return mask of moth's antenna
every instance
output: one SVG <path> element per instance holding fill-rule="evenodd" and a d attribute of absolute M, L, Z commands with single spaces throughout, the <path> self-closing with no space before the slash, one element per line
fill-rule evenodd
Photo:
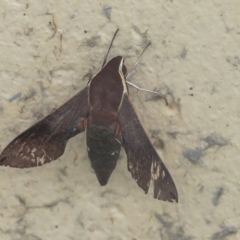
<path fill-rule="evenodd" d="M 116 36 L 118 31 L 120 30 L 118 29 L 117 29 L 114 34 L 111 42 L 107 51 L 106 56 L 105 54 L 104 60 L 102 66 L 103 67 L 106 63 L 107 58 L 110 50 L 112 46 L 114 40 Z"/>
<path fill-rule="evenodd" d="M 143 54 L 148 47 L 151 43 L 152 42 L 148 42 L 148 43 L 145 47 L 142 52 L 137 59 L 137 60 L 134 64 L 132 68 L 129 70 L 125 76 L 125 77 L 127 84 L 128 84 L 136 88 L 137 90 L 142 91 L 143 91 L 156 94 L 157 95 L 164 99 L 166 103 L 166 105 L 168 105 L 168 101 L 167 101 L 166 97 L 159 93 L 155 91 L 142 88 L 141 88 L 134 84 L 126 80 L 134 73 L 134 72 L 136 68 L 136 67 L 140 60 Z"/>
<path fill-rule="evenodd" d="M 125 76 L 126 81 L 134 72 L 136 68 L 136 67 L 140 60 L 143 54 L 148 47 L 151 43 L 152 42 L 148 42 L 148 43 L 145 47 L 142 52 L 139 56 L 136 62 L 134 63 L 133 67 L 129 70 Z"/>

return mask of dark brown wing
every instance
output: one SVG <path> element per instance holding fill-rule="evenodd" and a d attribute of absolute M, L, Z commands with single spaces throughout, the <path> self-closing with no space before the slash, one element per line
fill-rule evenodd
<path fill-rule="evenodd" d="M 85 87 L 85 88 L 51 114 L 34 125 L 21 134 L 16 138 L 5 148 L 0 156 L 0 165 L 21 168 L 28 168 L 42 165 L 56 159 L 61 156 L 64 152 L 67 141 L 72 137 L 81 132 L 84 131 L 84 122 L 87 117 L 89 112 L 88 99 L 88 91 L 89 87 Z"/>
<path fill-rule="evenodd" d="M 120 125 L 122 137 L 122 145 L 126 152 L 128 161 L 128 169 L 137 183 L 147 194 L 149 187 L 149 185 L 152 178 L 154 185 L 154 198 L 161 200 L 173 202 L 178 200 L 178 196 L 176 188 L 173 180 L 167 169 L 156 152 L 145 132 L 129 100 L 127 95 L 125 93 L 123 100 L 121 108 L 118 117 Z"/>

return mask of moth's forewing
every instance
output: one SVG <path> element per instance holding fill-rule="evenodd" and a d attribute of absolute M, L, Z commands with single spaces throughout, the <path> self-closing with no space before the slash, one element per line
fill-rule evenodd
<path fill-rule="evenodd" d="M 128 169 L 139 186 L 147 193 L 148 191 L 151 179 L 153 180 L 154 186 L 154 198 L 161 200 L 167 201 L 171 202 L 178 201 L 178 194 L 173 180 L 167 169 L 153 147 L 142 126 L 128 98 L 127 94 L 124 95 L 121 107 L 119 111 L 118 118 L 120 124 L 120 128 L 122 136 L 122 145 L 126 152 L 128 161 Z"/>
<path fill-rule="evenodd" d="M 42 165 L 56 159 L 61 156 L 64 152 L 67 141 L 72 137 L 81 132 L 84 131 L 86 118 L 88 117 L 89 112 L 88 95 L 89 87 L 87 86 L 72 98 L 55 111 L 28 129 L 13 140 L 3 151 L 0 156 L 0 165 L 21 168 L 28 168 Z"/>

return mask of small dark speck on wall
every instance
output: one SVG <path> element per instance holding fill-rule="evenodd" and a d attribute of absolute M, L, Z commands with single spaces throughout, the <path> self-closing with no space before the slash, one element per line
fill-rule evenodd
<path fill-rule="evenodd" d="M 214 194 L 212 201 L 212 203 L 215 207 L 216 206 L 219 204 L 221 196 L 222 197 L 224 193 L 224 189 L 225 188 L 221 187 L 219 188 L 218 189 Z"/>
<path fill-rule="evenodd" d="M 33 88 L 30 87 L 27 93 L 24 94 L 21 98 L 21 100 L 25 101 L 33 97 L 37 94 L 37 91 Z"/>
<path fill-rule="evenodd" d="M 185 47 L 181 50 L 183 51 L 180 53 L 180 57 L 183 59 L 185 59 L 186 55 L 187 55 L 187 51 Z"/>
<path fill-rule="evenodd" d="M 190 96 L 194 96 L 194 94 L 192 93 L 190 94 L 188 95 Z M 193 90 L 193 87 L 190 87 L 189 90 Z"/>
<path fill-rule="evenodd" d="M 214 133 L 215 134 L 211 134 L 205 138 L 203 138 L 203 142 L 204 140 L 208 145 L 207 149 L 208 148 L 214 146 L 218 146 L 220 147 L 228 145 L 229 141 L 226 139 Z"/>
<path fill-rule="evenodd" d="M 235 234 L 237 232 L 237 228 L 232 226 L 225 226 L 222 231 L 217 232 L 212 235 L 211 239 L 214 240 L 222 239 L 228 236 L 228 235 Z"/>
<path fill-rule="evenodd" d="M 205 149 L 200 148 L 196 148 L 194 149 L 187 149 L 183 151 L 183 156 L 189 160 L 190 161 L 194 163 L 197 163 L 199 161 L 203 154 L 204 150 Z"/>
<path fill-rule="evenodd" d="M 19 92 L 18 93 L 12 96 L 8 99 L 10 103 L 11 102 L 15 100 L 21 96 L 22 94 L 23 93 Z"/>
<path fill-rule="evenodd" d="M 153 143 L 154 147 L 161 149 L 164 149 L 165 146 L 163 140 L 158 137 L 158 139 L 157 137 Z"/>
<path fill-rule="evenodd" d="M 105 5 L 106 6 L 103 6 L 102 12 L 110 21 L 111 17 L 111 13 L 112 7 Z"/>
<path fill-rule="evenodd" d="M 154 140 L 153 144 L 154 146 L 154 147 L 162 149 L 164 149 L 165 145 L 164 146 L 164 142 L 158 135 L 160 132 L 160 130 L 150 130 L 151 134 L 151 136 Z"/>
<path fill-rule="evenodd" d="M 192 236 L 188 236 L 186 235 L 181 227 L 177 227 L 174 222 L 169 220 L 170 219 L 168 215 L 166 214 L 161 214 L 155 213 L 155 218 L 158 220 L 162 227 L 160 228 L 165 230 L 163 231 L 161 231 L 161 239 L 182 240 L 191 240 L 193 239 Z"/>
<path fill-rule="evenodd" d="M 87 38 L 86 45 L 89 47 L 94 47 L 98 45 L 100 41 L 100 36 L 93 36 L 92 38 L 88 39 Z"/>

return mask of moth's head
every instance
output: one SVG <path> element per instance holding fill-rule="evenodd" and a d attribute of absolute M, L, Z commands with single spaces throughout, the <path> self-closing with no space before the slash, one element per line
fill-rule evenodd
<path fill-rule="evenodd" d="M 106 66 L 106 67 L 115 71 L 117 68 L 119 73 L 120 71 L 123 75 L 125 77 L 127 73 L 127 69 L 125 65 L 124 64 L 124 58 L 121 56 L 117 56 L 111 59 L 106 63 L 104 67 Z"/>

